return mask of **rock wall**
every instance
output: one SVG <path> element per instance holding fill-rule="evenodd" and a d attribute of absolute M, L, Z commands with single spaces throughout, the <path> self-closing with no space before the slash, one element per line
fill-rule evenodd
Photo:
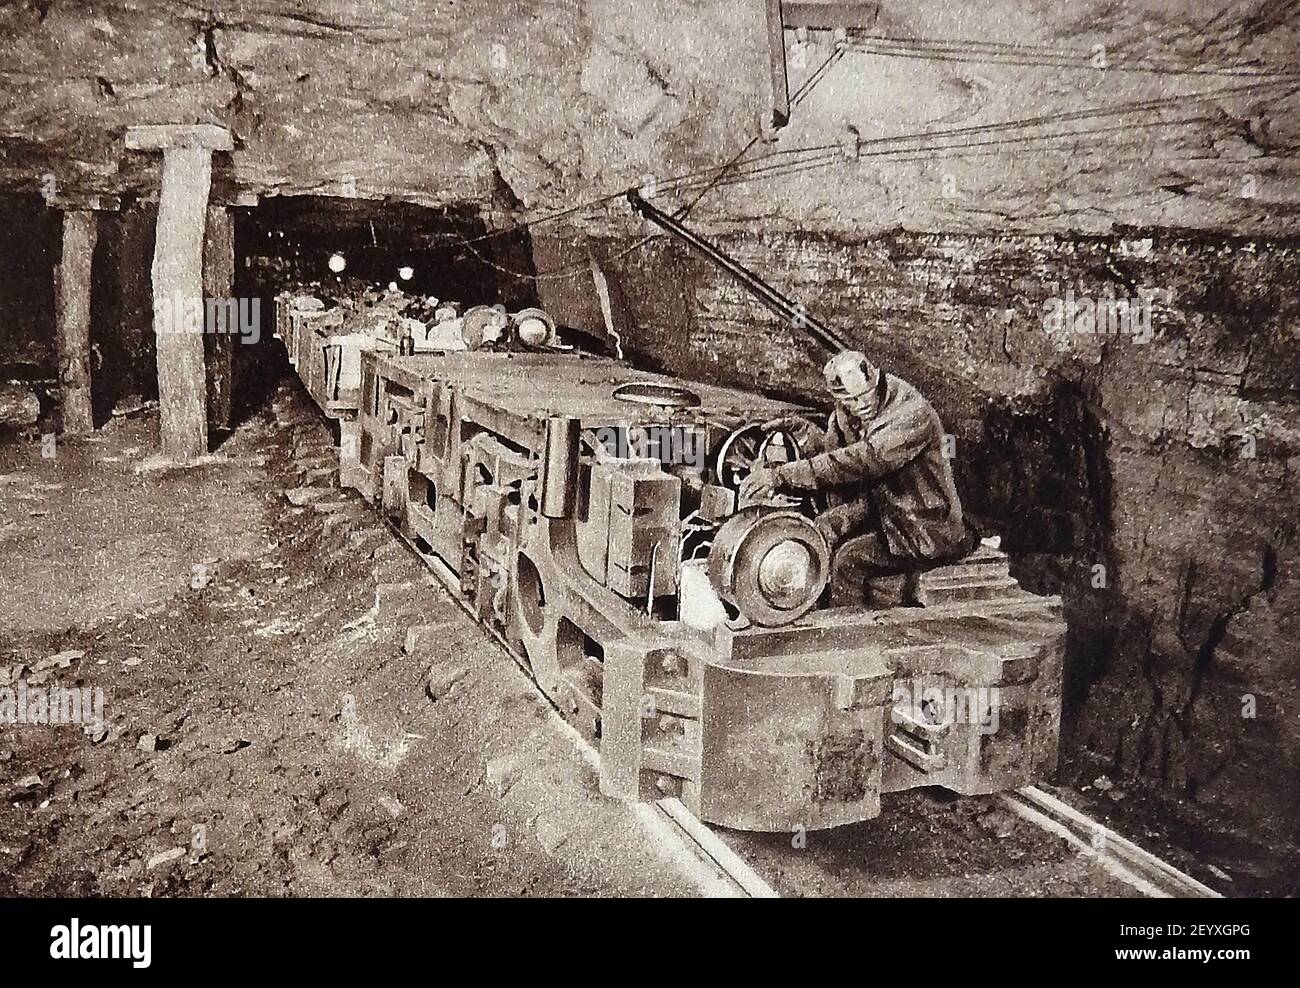
<path fill-rule="evenodd" d="M 1022 581 L 1037 592 L 1063 593 L 1071 629 L 1067 666 L 1066 775 L 1090 779 L 1101 771 L 1153 779 L 1241 816 L 1261 831 L 1300 835 L 1300 727 L 1294 717 L 1300 675 L 1300 304 L 1300 243 L 1133 233 L 1120 238 L 889 235 L 858 240 L 778 234 L 724 238 L 723 246 L 931 397 L 956 442 L 956 466 L 965 505 L 982 526 L 1003 536 Z M 634 358 L 684 374 L 806 396 L 820 393 L 819 355 L 709 265 L 658 239 L 615 263 L 627 318 L 623 341 Z M 1073 291 L 1081 320 L 1086 299 L 1151 298 L 1149 339 L 1137 317 L 1127 333 L 1088 334 L 1086 323 L 1055 321 L 1053 299 L 1066 300 Z M 581 311 L 585 292 L 574 285 L 544 292 L 546 303 L 598 326 L 601 315 Z M 538 257 L 572 255 L 572 249 L 543 243 Z M 628 243 L 608 242 L 598 253 L 615 258 Z"/>
<path fill-rule="evenodd" d="M 518 220 L 564 210 L 586 228 L 625 231 L 634 225 L 612 194 L 650 182 L 666 197 L 688 200 L 699 190 L 674 180 L 704 176 L 749 147 L 745 165 L 769 170 L 713 194 L 706 212 L 719 222 L 830 230 L 1105 231 L 1124 223 L 1293 233 L 1300 204 L 1300 88 L 1293 73 L 1300 42 L 1300 0 L 991 0 L 972 6 L 943 0 L 866 4 L 868 23 L 834 59 L 829 31 L 786 37 L 788 71 L 797 99 L 789 128 L 765 134 L 772 106 L 764 0 L 478 0 L 472 4 L 432 0 L 100 0 L 20 0 L 0 6 L 0 185 L 47 192 L 146 193 L 157 188 L 157 155 L 124 152 L 122 132 L 133 124 L 207 122 L 230 127 L 237 147 L 218 161 L 216 183 L 259 193 L 401 198 L 428 205 L 468 204 Z M 836 158 L 842 144 L 861 152 L 852 162 Z"/>

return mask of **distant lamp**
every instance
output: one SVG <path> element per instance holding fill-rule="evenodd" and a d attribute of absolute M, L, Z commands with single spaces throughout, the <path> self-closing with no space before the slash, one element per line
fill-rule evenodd
<path fill-rule="evenodd" d="M 337 274 L 345 270 L 347 261 L 341 253 L 333 253 L 328 260 L 328 266 L 331 271 Z"/>

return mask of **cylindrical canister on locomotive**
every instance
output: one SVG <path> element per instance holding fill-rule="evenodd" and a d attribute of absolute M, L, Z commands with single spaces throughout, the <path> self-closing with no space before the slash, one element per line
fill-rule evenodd
<path fill-rule="evenodd" d="M 575 509 L 578 480 L 580 421 L 572 416 L 551 416 L 546 421 L 540 481 L 540 508 L 543 515 L 550 518 L 564 518 L 572 516 Z"/>

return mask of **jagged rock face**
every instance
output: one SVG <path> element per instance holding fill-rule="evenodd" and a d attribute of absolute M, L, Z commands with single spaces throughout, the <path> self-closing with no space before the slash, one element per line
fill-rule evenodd
<path fill-rule="evenodd" d="M 850 241 L 822 236 L 773 234 L 725 239 L 725 247 L 931 398 L 956 443 L 955 467 L 966 509 L 987 531 L 1001 534 L 1022 581 L 1035 592 L 1063 594 L 1070 627 L 1064 745 L 1072 770 L 1088 782 L 1100 772 L 1147 776 L 1243 816 L 1259 830 L 1300 837 L 1300 728 L 1295 719 L 1300 668 L 1300 307 L 1300 245 L 1160 234 L 1122 239 L 898 234 Z M 694 256 L 655 243 L 619 261 L 629 320 L 624 343 L 633 358 L 702 379 L 719 379 L 807 396 L 822 392 L 818 354 L 725 276 Z M 1153 305 L 1108 335 L 1087 332 L 1084 301 L 1148 296 Z M 544 303 L 598 325 L 600 315 L 571 307 L 581 295 L 560 284 L 543 291 Z M 1053 315 L 1072 292 L 1080 315 L 1068 324 Z M 561 244 L 542 244 L 538 260 L 572 253 Z M 615 258 L 627 245 L 606 243 L 598 253 Z"/>
<path fill-rule="evenodd" d="M 0 14 L 8 98 L 0 116 L 7 156 L 4 182 L 35 188 L 49 172 L 59 187 L 146 191 L 154 180 L 145 157 L 122 152 L 121 131 L 133 123 L 205 121 L 229 125 L 239 144 L 231 159 L 231 179 L 261 193 L 317 192 L 349 196 L 393 196 L 430 204 L 473 202 L 505 210 L 522 200 L 553 205 L 588 195 L 608 178 L 682 167 L 733 148 L 757 113 L 750 96 L 766 72 L 761 11 L 723 2 L 622 4 L 606 0 L 509 2 L 221 3 L 194 5 L 142 1 L 84 6 L 58 2 L 7 6 Z M 736 71 L 717 72 L 732 57 Z"/>
<path fill-rule="evenodd" d="M 652 179 L 664 198 L 690 201 L 698 189 L 679 189 L 670 179 L 728 161 L 756 135 L 771 106 L 763 4 L 713 0 L 629 3 L 612 0 L 290 2 L 249 0 L 196 4 L 138 0 L 87 5 L 60 0 L 26 0 L 0 8 L 0 64 L 6 96 L 0 109 L 0 183 L 11 187 L 146 192 L 157 186 L 153 157 L 123 151 L 121 133 L 129 124 L 204 121 L 229 125 L 238 141 L 221 181 L 261 192 L 393 196 L 427 204 L 473 203 L 518 217 L 564 208 Z M 757 221 L 776 226 L 862 231 L 900 226 L 918 230 L 1106 230 L 1117 224 L 1293 231 L 1299 195 L 1295 152 L 1300 126 L 1295 84 L 1258 73 L 1293 69 L 1299 17 L 1296 0 L 1094 0 L 1073 4 L 1004 0 L 973 6 L 926 0 L 876 6 L 871 34 L 894 38 L 971 39 L 1036 47 L 956 52 L 875 47 L 848 51 L 825 70 L 774 143 L 759 140 L 746 157 L 778 170 L 712 191 L 697 213 L 710 223 Z M 790 37 L 789 70 L 796 92 L 830 55 L 830 37 L 816 31 L 806 43 Z M 580 227 L 631 229 L 629 213 L 618 202 L 572 216 Z M 851 162 L 834 155 L 852 128 L 861 140 L 861 158 Z M 971 132 L 973 126 L 1039 119 L 1034 128 Z M 922 145 L 889 137 L 968 128 Z"/>

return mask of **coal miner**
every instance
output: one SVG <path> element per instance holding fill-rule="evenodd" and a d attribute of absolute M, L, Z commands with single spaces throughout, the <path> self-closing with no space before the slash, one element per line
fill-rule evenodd
<path fill-rule="evenodd" d="M 949 460 L 943 452 L 944 429 L 934 408 L 912 385 L 872 365 L 861 352 L 844 351 L 831 358 L 823 372 L 835 405 L 824 433 L 799 436 L 806 457 L 773 468 L 755 470 L 746 480 L 743 492 L 748 499 L 761 500 L 774 494 L 825 493 L 830 506 L 815 521 L 834 552 L 831 590 L 833 606 L 857 605 L 870 598 L 870 582 L 885 576 L 913 574 L 959 558 L 973 549 L 977 539 L 965 524 Z"/>

